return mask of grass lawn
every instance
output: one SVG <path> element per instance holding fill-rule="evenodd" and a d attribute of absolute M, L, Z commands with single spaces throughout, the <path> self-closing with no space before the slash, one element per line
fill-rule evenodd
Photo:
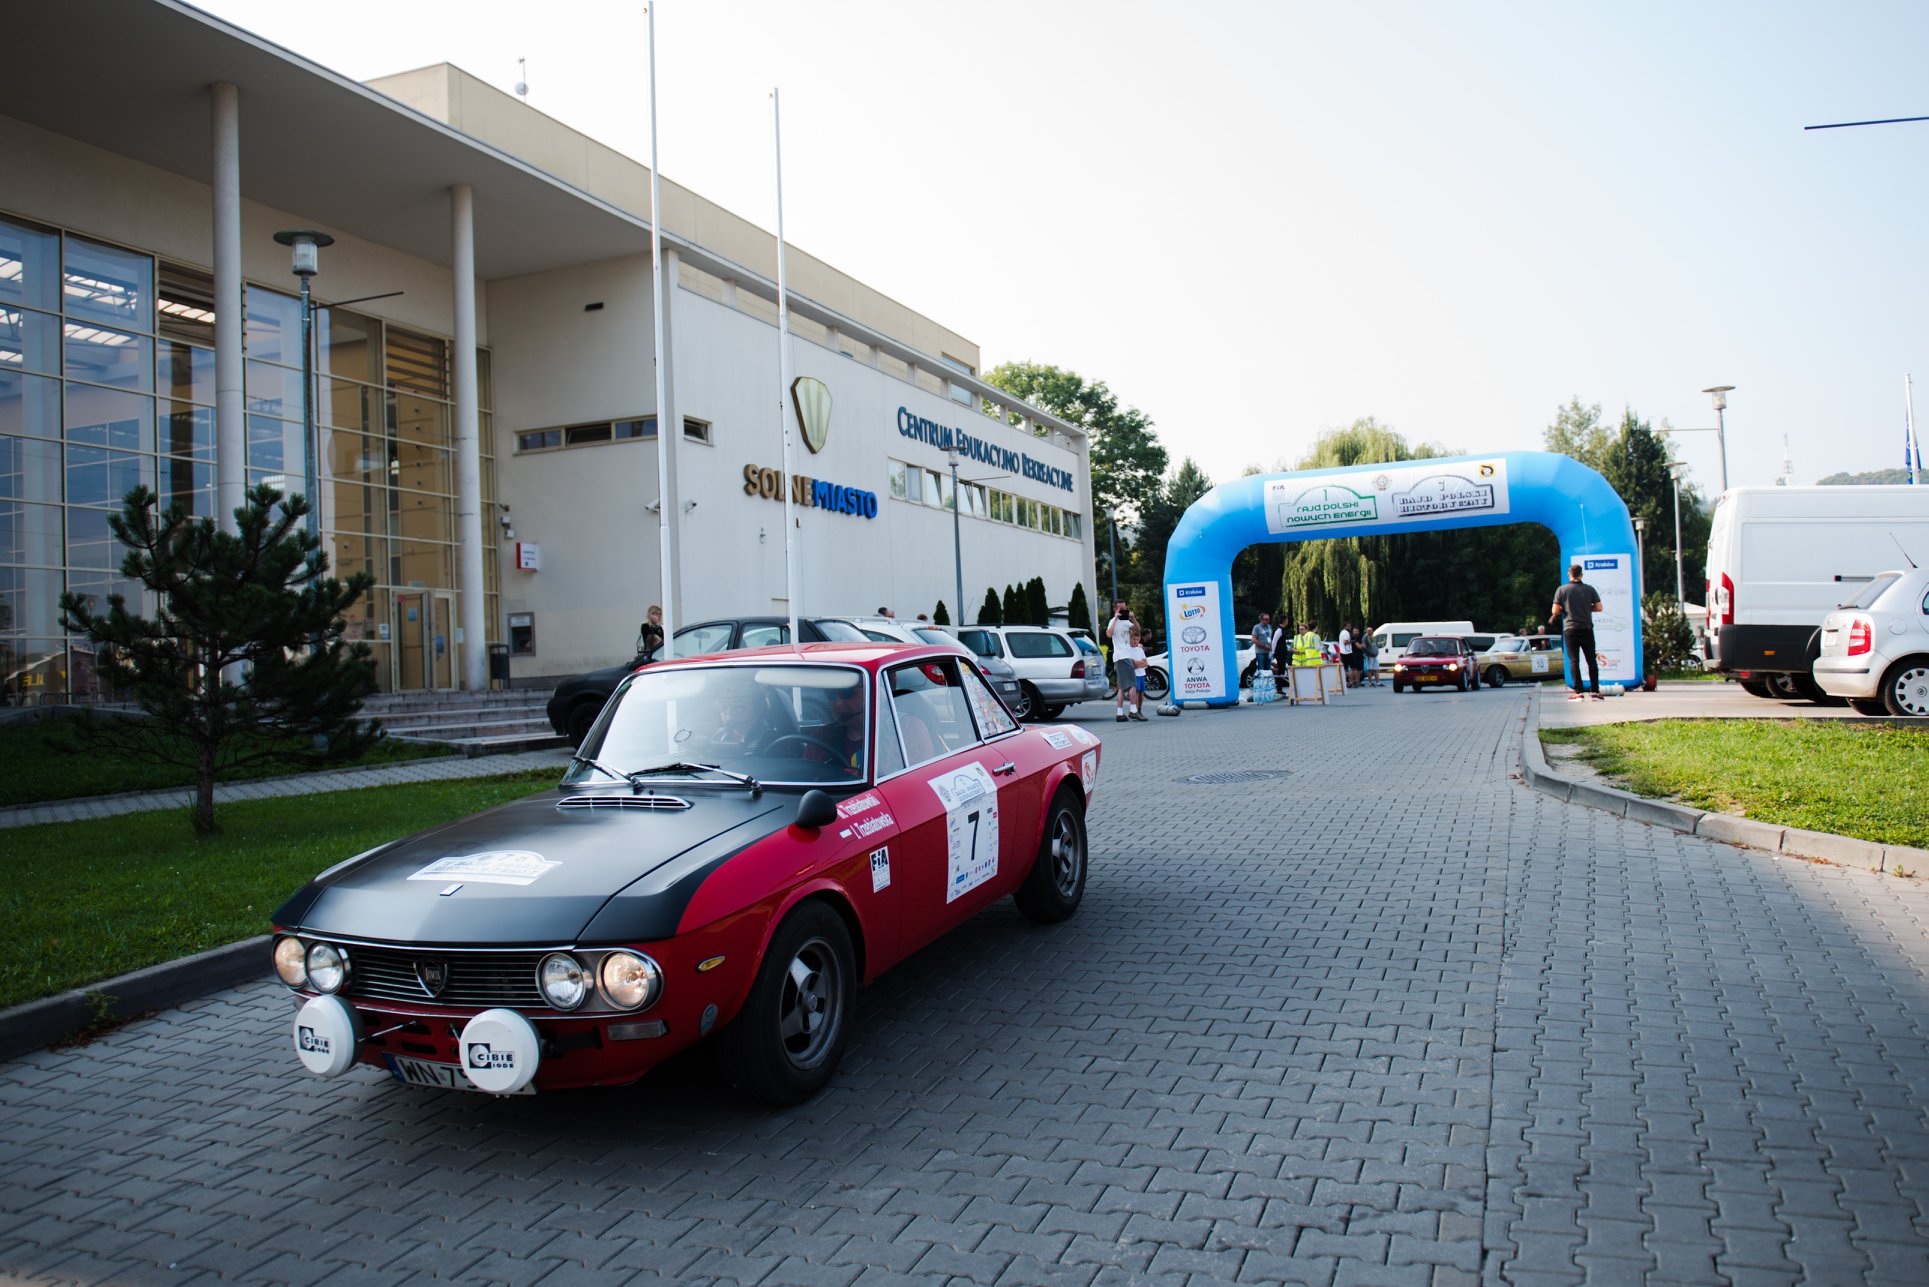
<path fill-rule="evenodd" d="M 1580 757 L 1630 791 L 1650 797 L 1674 799 L 1699 809 L 1742 815 L 1774 824 L 1845 835 L 1874 842 L 1929 847 L 1929 736 L 1915 729 L 1827 720 L 1748 720 L 1672 720 L 1541 731 L 1544 743 L 1583 745 Z"/>
<path fill-rule="evenodd" d="M 6 925 L 9 950 L 0 960 L 0 1007 L 10 1006 L 266 932 L 272 912 L 310 878 L 336 862 L 398 837 L 555 786 L 558 773 L 547 771 L 222 804 L 216 814 L 220 832 L 202 842 L 193 838 L 186 809 L 155 811 L 112 818 L 0 830 L 0 854 L 8 877 L 0 894 L 0 924 Z"/>
<path fill-rule="evenodd" d="M 0 807 L 95 795 L 192 786 L 192 769 L 148 761 L 112 758 L 100 753 L 71 754 L 60 749 L 72 744 L 71 717 L 0 726 Z M 447 748 L 423 746 L 382 739 L 357 760 L 329 767 L 360 767 L 450 754 Z M 230 782 L 309 771 L 309 765 L 269 762 L 224 771 L 217 781 Z"/>

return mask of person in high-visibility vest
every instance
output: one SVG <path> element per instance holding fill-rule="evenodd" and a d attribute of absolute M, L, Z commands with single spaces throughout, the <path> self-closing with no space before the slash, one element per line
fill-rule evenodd
<path fill-rule="evenodd" d="M 1301 625 L 1301 633 L 1293 638 L 1293 665 L 1298 666 L 1308 665 L 1313 666 L 1320 665 L 1323 659 L 1320 637 L 1312 623 L 1306 622 Z"/>

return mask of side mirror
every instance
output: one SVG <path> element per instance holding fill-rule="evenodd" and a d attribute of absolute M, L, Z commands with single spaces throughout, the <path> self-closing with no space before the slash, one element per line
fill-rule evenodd
<path fill-rule="evenodd" d="M 820 789 L 812 789 L 804 793 L 799 802 L 795 823 L 799 828 L 819 829 L 836 823 L 838 816 L 835 802 L 830 795 Z"/>

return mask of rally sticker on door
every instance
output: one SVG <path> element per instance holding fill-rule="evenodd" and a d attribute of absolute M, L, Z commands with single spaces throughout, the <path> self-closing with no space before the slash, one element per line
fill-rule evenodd
<path fill-rule="evenodd" d="M 999 838 L 999 819 L 996 783 L 982 763 L 973 762 L 928 779 L 928 783 L 946 809 L 948 863 L 946 893 L 947 904 L 989 880 L 996 874 Z"/>
<path fill-rule="evenodd" d="M 1092 750 L 1084 753 L 1080 762 L 1080 770 L 1082 782 L 1086 794 L 1090 796 L 1095 790 L 1098 773 L 1098 751 Z"/>
<path fill-rule="evenodd" d="M 874 892 L 880 892 L 890 885 L 891 878 L 888 846 L 870 851 L 869 860 Z"/>

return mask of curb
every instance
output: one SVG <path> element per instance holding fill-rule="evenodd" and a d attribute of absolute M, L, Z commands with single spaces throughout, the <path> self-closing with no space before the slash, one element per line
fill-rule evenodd
<path fill-rule="evenodd" d="M 1574 781 L 1551 771 L 1539 738 L 1539 692 L 1525 713 L 1520 759 L 1523 780 L 1532 788 L 1564 801 L 1580 804 L 1651 825 L 1778 854 L 1829 861 L 1840 865 L 1865 867 L 1876 872 L 1903 870 L 1916 874 L 1929 872 L 1929 850 L 1872 842 L 1836 835 L 1780 826 L 1725 813 L 1706 812 L 1671 802 L 1647 798 L 1611 787 Z"/>
<path fill-rule="evenodd" d="M 7 1060 L 87 1033 L 90 1029 L 117 1024 L 160 1009 L 176 1006 L 229 986 L 265 976 L 271 965 L 266 934 L 125 974 L 82 989 L 77 989 L 0 1011 L 0 1060 Z M 94 997 L 106 997 L 106 1002 L 97 1008 Z"/>

